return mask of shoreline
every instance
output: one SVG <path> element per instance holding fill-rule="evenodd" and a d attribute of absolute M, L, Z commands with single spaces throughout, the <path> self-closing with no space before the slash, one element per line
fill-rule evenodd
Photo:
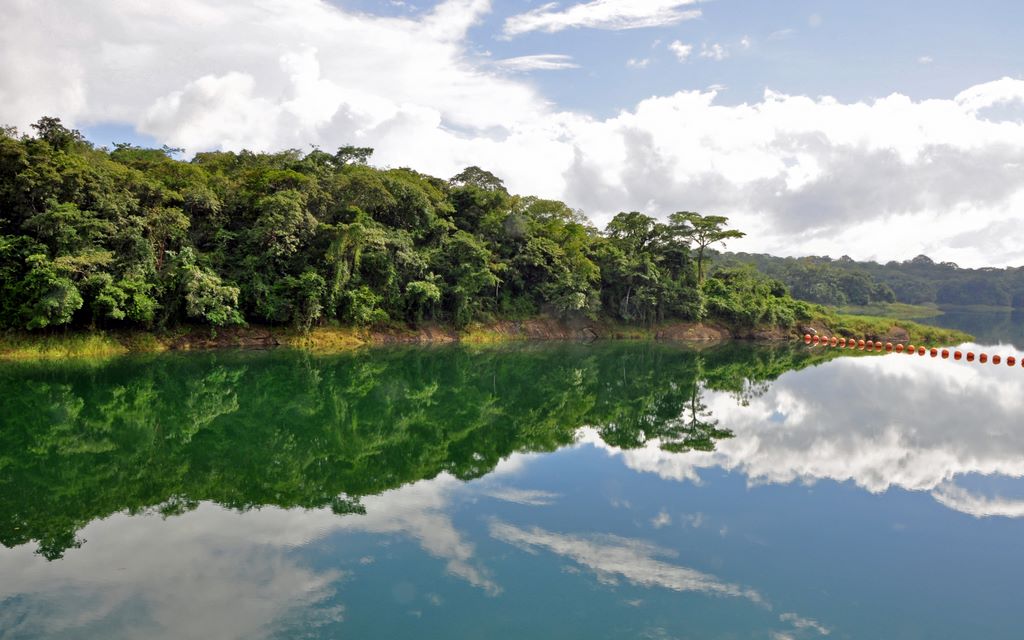
<path fill-rule="evenodd" d="M 924 325 L 905 320 L 828 313 L 793 327 L 731 327 L 723 323 L 674 321 L 648 326 L 629 325 L 606 319 L 560 319 L 545 317 L 474 324 L 461 330 L 441 325 L 397 326 L 367 328 L 339 326 L 317 327 L 306 334 L 287 327 L 250 326 L 215 329 L 208 327 L 183 327 L 164 332 L 137 330 L 86 331 L 52 334 L 0 333 L 0 361 L 111 357 L 128 354 L 225 349 L 261 349 L 290 348 L 326 354 L 387 345 L 419 345 L 457 343 L 475 345 L 519 342 L 625 340 L 651 340 L 704 345 L 736 340 L 764 343 L 776 343 L 801 339 L 805 331 L 812 330 L 820 334 L 900 342 L 911 341 L 937 346 L 948 346 L 970 340 L 971 336 L 963 332 Z"/>

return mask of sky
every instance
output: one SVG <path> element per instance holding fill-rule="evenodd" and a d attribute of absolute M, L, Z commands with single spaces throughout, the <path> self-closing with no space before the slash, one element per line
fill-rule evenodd
<path fill-rule="evenodd" d="M 727 249 L 789 255 L 848 255 L 856 259 L 905 260 L 920 254 L 966 266 L 1024 266 L 1024 2 L 755 0 L 595 0 L 552 2 L 521 0 L 179 0 L 173 3 L 120 0 L 5 0 L 0 32 L 0 122 L 23 129 L 43 115 L 57 116 L 101 146 L 120 142 L 201 150 L 333 149 L 346 143 L 373 147 L 376 166 L 407 166 L 445 179 L 474 164 L 501 176 L 511 192 L 563 200 L 602 227 L 616 212 L 638 210 L 659 218 L 683 210 L 726 216 L 748 235 Z"/>

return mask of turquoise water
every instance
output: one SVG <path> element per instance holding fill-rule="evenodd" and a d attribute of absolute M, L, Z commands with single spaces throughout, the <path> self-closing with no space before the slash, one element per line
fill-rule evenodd
<path fill-rule="evenodd" d="M 802 346 L 774 348 L 732 345 L 698 351 L 671 344 L 535 345 L 481 349 L 439 348 L 380 349 L 324 358 L 289 352 L 223 352 L 120 359 L 106 363 L 2 365 L 0 390 L 0 638 L 1014 638 L 1024 636 L 1020 573 L 1024 563 L 1024 370 L 899 355 L 843 355 Z"/>

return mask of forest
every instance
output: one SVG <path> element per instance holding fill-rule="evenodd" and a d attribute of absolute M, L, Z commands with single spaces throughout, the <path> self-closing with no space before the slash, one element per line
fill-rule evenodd
<path fill-rule="evenodd" d="M 480 167 L 469 167 L 447 180 L 404 169 L 371 166 L 372 148 L 345 146 L 336 151 L 204 152 L 184 161 L 175 148 L 149 149 L 126 144 L 98 148 L 55 118 L 45 117 L 27 135 L 9 127 L 0 129 L 0 330 L 31 332 L 77 329 L 163 329 L 187 324 L 217 327 L 249 323 L 298 327 L 438 323 L 456 328 L 497 319 L 577 315 L 648 325 L 670 319 L 711 320 L 743 326 L 775 325 L 789 327 L 808 317 L 812 307 L 789 296 L 783 283 L 748 266 L 711 265 L 713 247 L 744 234 L 728 227 L 728 218 L 679 210 L 662 222 L 642 212 L 619 212 L 602 231 L 593 227 L 583 213 L 557 201 L 508 193 L 501 179 Z"/>
<path fill-rule="evenodd" d="M 751 266 L 763 273 L 784 283 L 795 298 L 822 304 L 837 306 L 893 302 L 913 304 L 962 305 L 982 305 L 1003 307 L 1024 308 L 1024 267 L 968 269 L 949 262 L 936 262 L 924 254 L 902 262 L 892 261 L 885 263 L 855 261 L 847 256 L 835 259 L 825 256 L 814 256 L 799 258 L 783 258 L 763 254 L 729 253 L 718 257 L 720 264 L 734 267 Z"/>

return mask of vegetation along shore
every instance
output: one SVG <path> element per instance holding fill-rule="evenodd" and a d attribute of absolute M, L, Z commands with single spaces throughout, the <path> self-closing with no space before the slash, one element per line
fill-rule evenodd
<path fill-rule="evenodd" d="M 524 339 L 650 338 L 700 340 L 739 338 L 782 339 L 809 327 L 836 333 L 956 343 L 966 335 L 907 322 L 838 314 L 819 305 L 792 297 L 785 283 L 750 266 L 715 260 L 715 247 L 744 233 L 729 227 L 727 218 L 680 211 L 661 222 L 641 212 L 620 212 L 601 231 L 563 202 L 510 194 L 497 176 L 472 166 L 446 181 L 404 168 L 371 167 L 371 148 L 343 147 L 336 151 L 208 152 L 180 161 L 174 149 L 98 148 L 53 118 L 42 118 L 27 135 L 8 128 L 0 130 L 0 331 L 0 358 L 54 357 L 226 346 L 290 346 L 328 350 L 385 342 L 463 341 L 484 342 Z"/>

